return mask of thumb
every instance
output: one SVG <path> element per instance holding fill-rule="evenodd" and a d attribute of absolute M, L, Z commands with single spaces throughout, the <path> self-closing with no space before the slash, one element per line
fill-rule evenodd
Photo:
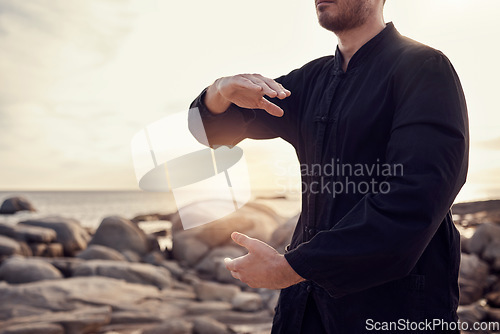
<path fill-rule="evenodd" d="M 234 232 L 230 235 L 234 242 L 235 242 L 239 245 L 245 248 L 250 252 L 253 247 L 253 242 L 254 240 L 246 235 L 238 232 Z"/>

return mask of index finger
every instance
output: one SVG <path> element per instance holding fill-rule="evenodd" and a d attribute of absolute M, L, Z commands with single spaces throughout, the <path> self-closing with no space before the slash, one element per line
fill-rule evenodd
<path fill-rule="evenodd" d="M 262 80 L 272 89 L 277 92 L 277 96 L 279 99 L 283 99 L 290 96 L 291 92 L 285 88 L 284 89 L 283 85 L 272 79 L 261 76 L 261 80 Z"/>
<path fill-rule="evenodd" d="M 224 259 L 224 263 L 226 267 L 229 271 L 238 272 L 239 268 L 240 270 L 243 262 L 244 264 L 244 258 L 247 256 L 245 255 L 234 259 L 226 258 Z"/>

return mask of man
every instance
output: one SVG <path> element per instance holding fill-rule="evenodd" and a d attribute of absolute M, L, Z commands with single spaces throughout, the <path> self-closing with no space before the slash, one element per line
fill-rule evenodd
<path fill-rule="evenodd" d="M 226 259 L 226 265 L 234 277 L 253 287 L 282 289 L 273 324 L 273 333 L 338 333 L 353 334 L 379 331 L 423 333 L 456 332 L 458 298 L 459 235 L 453 223 L 450 208 L 466 179 L 468 160 L 468 123 L 466 105 L 460 82 L 450 62 L 441 52 L 401 36 L 392 23 L 385 24 L 383 17 L 384 0 L 315 0 L 320 25 L 338 35 L 338 45 L 335 55 L 318 59 L 275 80 L 256 74 L 247 74 L 221 78 L 201 93 L 191 106 L 200 111 L 210 146 L 235 145 L 244 138 L 263 139 L 280 137 L 293 145 L 301 162 L 303 189 L 302 211 L 290 245 L 283 257 L 265 243 L 234 232 L 233 240 L 248 249 L 248 255 L 235 259 Z M 428 327 L 431 321 L 440 321 L 442 326 Z"/>

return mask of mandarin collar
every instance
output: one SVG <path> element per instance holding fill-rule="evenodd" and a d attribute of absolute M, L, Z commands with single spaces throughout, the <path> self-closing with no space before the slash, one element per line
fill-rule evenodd
<path fill-rule="evenodd" d="M 350 72 L 361 65 L 368 57 L 370 55 L 380 47 L 381 47 L 398 35 L 399 33 L 392 22 L 388 22 L 383 30 L 366 43 L 354 54 L 349 63 L 347 72 Z M 334 60 L 334 74 L 344 74 L 342 69 L 343 57 L 337 45 Z"/>

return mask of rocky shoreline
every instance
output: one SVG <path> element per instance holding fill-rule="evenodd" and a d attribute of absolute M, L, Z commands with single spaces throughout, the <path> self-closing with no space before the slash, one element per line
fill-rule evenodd
<path fill-rule="evenodd" d="M 178 333 L 269 333 L 279 291 L 250 288 L 233 278 L 223 265 L 223 258 L 245 255 L 245 250 L 231 241 L 230 234 L 236 230 L 265 241 L 282 253 L 289 242 L 298 217 L 284 218 L 265 205 L 252 201 L 236 212 L 213 223 L 189 230 L 183 230 L 178 213 L 141 215 L 131 219 L 115 216 L 104 218 L 96 230 L 84 228 L 74 219 L 63 217 L 50 217 L 21 221 L 14 225 L 0 224 L 0 333 L 11 334 L 38 333 L 44 334 L 117 333 L 131 334 Z M 461 321 L 474 322 L 500 321 L 500 201 L 486 204 L 459 206 L 453 209 L 457 224 L 462 230 L 467 229 L 472 237 L 462 237 L 462 261 L 460 277 L 461 297 L 459 312 Z M 6 199 L 3 205 L 12 214 L 19 210 L 35 210 L 25 198 Z M 172 227 L 146 234 L 148 224 L 169 221 Z M 183 211 L 195 216 L 203 214 L 202 206 L 217 203 L 200 203 L 191 205 Z M 165 249 L 161 241 L 165 238 L 172 241 L 172 247 Z"/>

